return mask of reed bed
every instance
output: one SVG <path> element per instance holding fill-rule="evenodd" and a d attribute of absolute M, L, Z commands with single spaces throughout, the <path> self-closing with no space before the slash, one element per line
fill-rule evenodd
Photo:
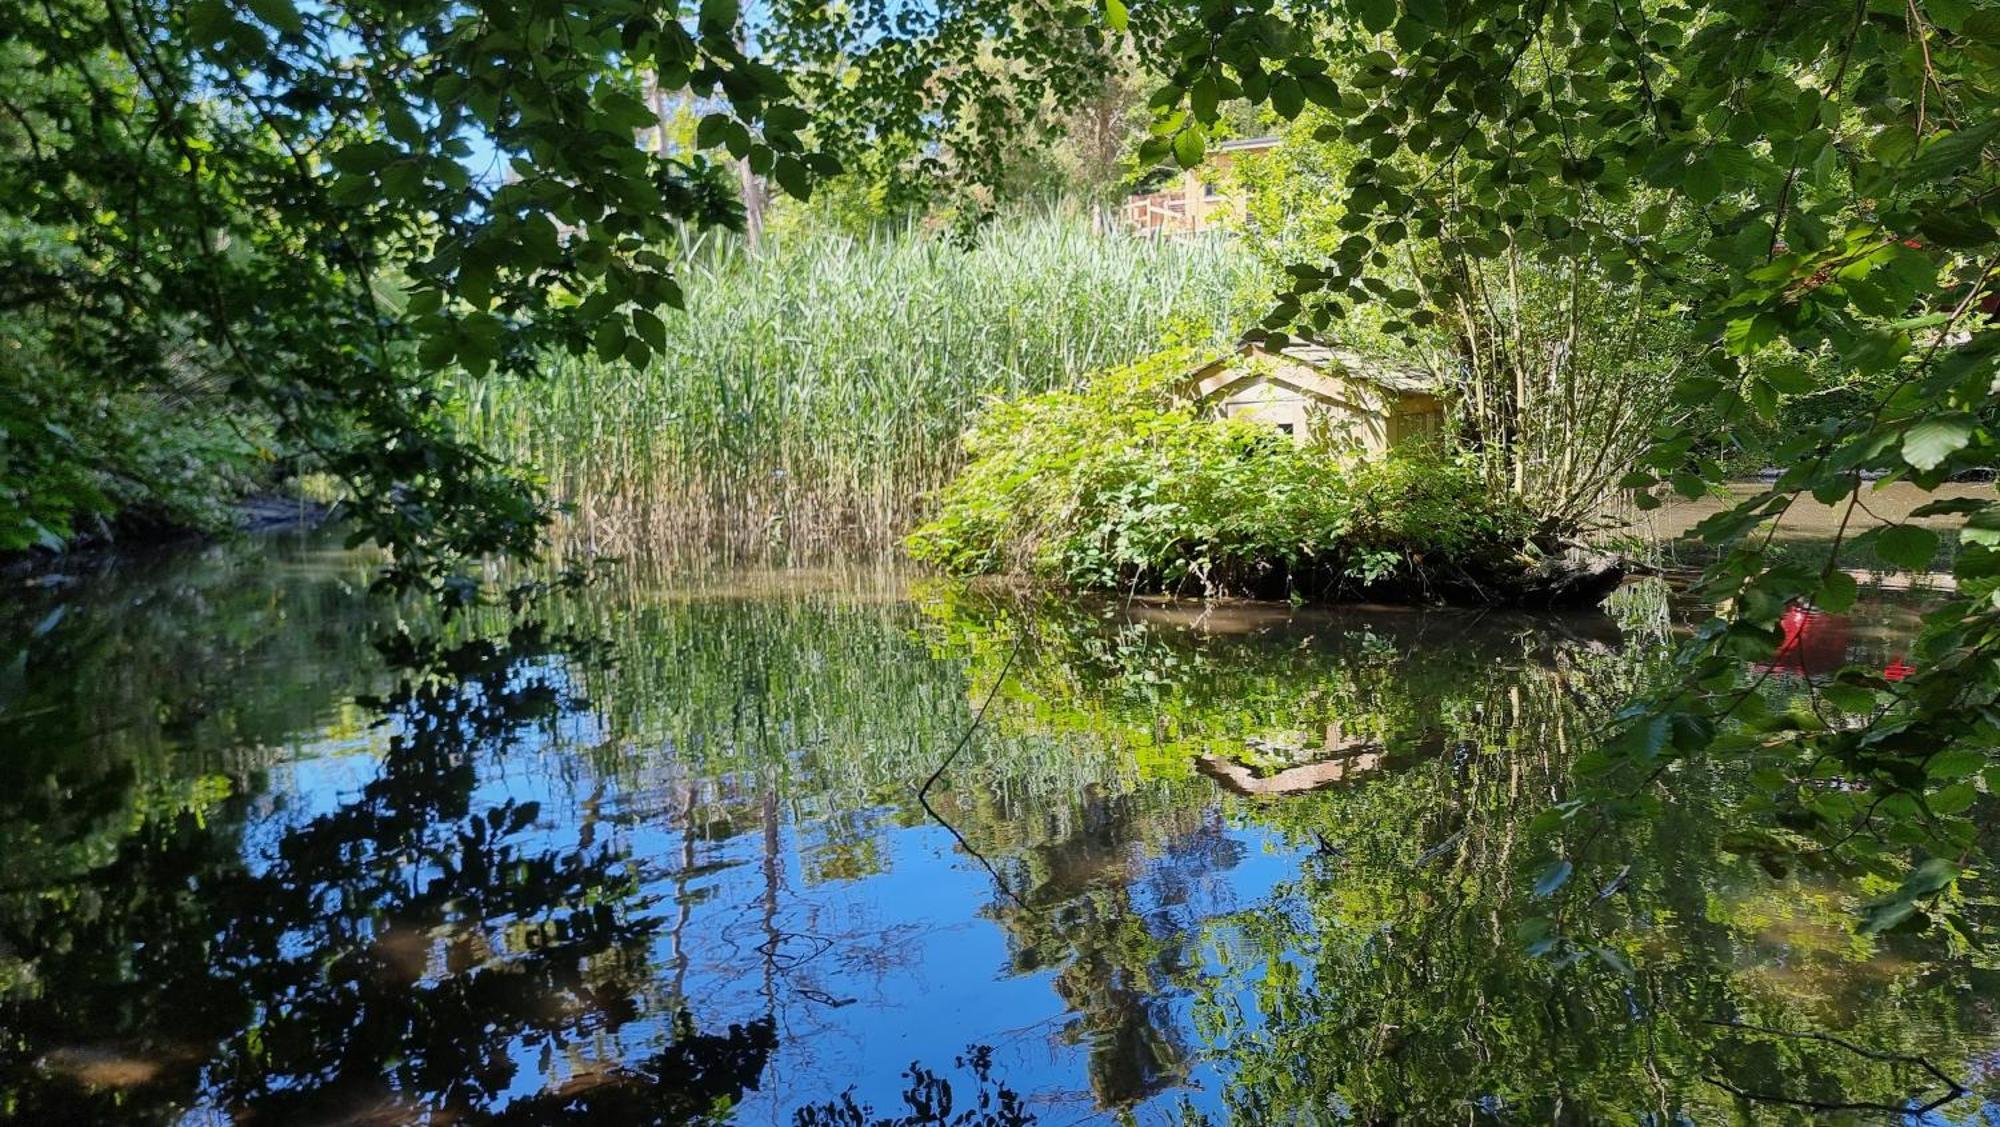
<path fill-rule="evenodd" d="M 886 547 L 922 517 L 926 500 L 959 466 L 959 433 L 984 397 L 1046 389 L 1090 370 L 1131 361 L 1167 340 L 1225 336 L 1252 302 L 1251 266 L 1223 241 L 1157 241 L 1094 233 L 1084 222 L 1048 216 L 997 226 L 968 249 L 941 235 L 912 230 L 866 238 L 804 236 L 771 242 L 754 255 L 734 243 L 698 245 L 685 256 L 686 311 L 669 315 L 667 348 L 644 370 L 559 356 L 538 380 L 485 380 L 464 389 L 469 429 L 498 453 L 537 468 L 578 516 L 571 529 L 597 547 L 621 551 L 667 544 L 812 550 Z"/>
<path fill-rule="evenodd" d="M 770 788 L 794 813 L 816 817 L 871 807 L 897 807 L 912 821 L 924 818 L 914 794 L 957 747 L 952 773 L 937 786 L 954 801 L 999 803 L 1014 815 L 1062 821 L 1079 793 L 1124 794 L 1146 789 L 1131 760 L 1092 743 L 982 728 L 968 736 L 992 671 L 970 669 L 957 653 L 937 651 L 901 572 L 870 559 L 812 573 L 693 569 L 633 558 L 606 573 L 606 581 L 565 597 L 566 624 L 601 642 L 605 664 L 579 664 L 577 686 L 591 703 L 593 720 L 583 732 L 619 734 L 585 752 L 591 768 L 634 793 L 655 793 L 697 777 L 738 793 Z"/>

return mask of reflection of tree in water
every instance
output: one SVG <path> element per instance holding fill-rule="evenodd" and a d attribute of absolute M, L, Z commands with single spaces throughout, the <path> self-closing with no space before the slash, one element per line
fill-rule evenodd
<path fill-rule="evenodd" d="M 369 741 L 357 729 L 374 711 L 328 705 L 359 679 L 348 651 L 308 673 L 217 675 L 248 651 L 284 670 L 355 634 L 352 625 L 251 587 L 233 637 L 176 650 L 116 630 L 75 632 L 75 611 L 50 636 L 96 638 L 94 664 L 34 659 L 0 676 L 0 704 L 39 745 L 0 762 L 0 836 L 11 848 L 0 890 L 0 1115 L 163 1121 L 194 1111 L 269 1119 L 698 1121 L 719 1115 L 765 1075 L 781 1037 L 800 1052 L 856 1029 L 856 995 L 901 1003 L 923 947 L 866 911 L 815 918 L 814 881 L 849 882 L 863 907 L 871 874 L 896 867 L 895 832 L 926 817 L 911 795 L 983 697 L 1025 623 L 1033 632 L 981 732 L 933 799 L 1005 882 L 985 909 L 1006 931 L 1013 971 L 1048 980 L 1070 1013 L 1058 1035 L 1080 1047 L 1097 1107 L 1150 1115 L 1167 1088 L 1212 1066 L 1237 1117 L 1581 1118 L 1641 1112 L 1727 1119 L 1733 1098 L 1707 1079 L 1796 1098 L 1881 1100 L 1925 1085 L 1921 1069 L 1794 1034 L 1845 1030 L 1858 1046 L 1957 1061 L 1994 1054 L 1993 990 L 1963 958 L 1890 939 L 1887 959 L 1856 948 L 1841 898 L 1805 877 L 1776 886 L 1719 835 L 1740 789 L 1724 778 L 1599 843 L 1626 879 L 1597 905 L 1581 961 L 1529 957 L 1519 926 L 1538 909 L 1519 892 L 1547 853 L 1529 821 L 1564 796 L 1587 723 L 1624 692 L 1629 658 L 1585 626 L 1356 610 L 1177 623 L 1168 612 L 1020 608 L 933 613 L 914 640 L 904 612 L 810 604 L 694 607 L 627 628 L 619 667 L 581 704 L 568 640 L 521 633 L 505 645 L 399 655 L 431 674 L 388 694 L 395 725 Z M 981 1056 L 910 1068 L 902 1092 L 809 1104 L 804 1123 L 1019 1123 L 1027 1114 Z M 1241 801 L 1185 769 L 1191 755 L 1228 752 L 1263 773 L 1339 749 L 1355 738 L 1383 748 L 1319 793 Z M 115 730 L 76 755 L 52 718 L 92 719 L 79 699 L 92 679 L 112 680 Z M 299 759 L 274 753 L 300 730 L 381 754 Z M 1285 855 L 1239 905 L 1253 836 Z M 193 640 L 212 628 L 193 609 L 161 625 Z M 1075 1093 L 1079 1079 L 1033 1075 L 1034 1091 Z M 550 730 L 563 732 L 563 756 L 529 763 Z M 326 775 L 359 765 L 367 772 L 335 796 Z M 39 606 L 9 625 L 22 637 L 50 612 Z M 616 599 L 587 621 L 623 622 Z M 847 1078 L 814 1072 L 820 1095 Z"/>
<path fill-rule="evenodd" d="M 1123 869 L 1116 823 L 1089 821 L 1045 847 L 975 824 L 966 834 L 1000 859 L 1039 916 L 996 902 L 1026 966 L 1053 966 L 1081 1027 L 1176 1030 L 1157 1002 L 1180 988 L 1194 991 L 1195 1030 L 1158 1036 L 1180 1062 L 1206 1056 L 1228 1080 L 1222 1095 L 1233 1121 L 1707 1121 L 1784 1115 L 1821 1105 L 1914 1106 L 1949 1091 L 1924 1065 L 1994 1052 L 2000 1021 L 1962 987 L 1981 973 L 1943 949 L 1880 950 L 1852 936 L 1851 902 L 1807 875 L 1776 884 L 1726 834 L 1743 781 L 1717 776 L 1680 780 L 1675 805 L 1639 813 L 1593 842 L 1604 877 L 1626 870 L 1567 929 L 1585 945 L 1538 953 L 1534 920 L 1549 910 L 1527 892 L 1553 844 L 1535 821 L 1572 794 L 1571 764 L 1591 746 L 1593 726 L 1631 692 L 1659 645 L 1620 646 L 1587 623 L 1337 612 L 1210 628 L 1117 609 L 1098 615 L 968 599 L 933 610 L 934 630 L 972 662 L 974 686 L 992 684 L 999 638 L 1031 624 L 1035 632 L 994 724 L 1009 739 L 1054 738 L 1123 749 L 1159 775 L 1192 754 L 1312 754 L 1315 734 L 1334 726 L 1381 742 L 1380 763 L 1316 793 L 1230 804 L 1228 808 L 1312 856 L 1270 899 L 1202 928 L 1223 972 L 1210 977 L 1181 957 L 1189 939 L 1161 940 L 1140 921 L 1138 868 Z M 1092 1077 L 1107 1104 L 1145 1085 L 1123 1055 L 1092 1057 Z M 1849 1046 L 1813 1034 L 1856 1032 Z"/>
<path fill-rule="evenodd" d="M 1070 832 L 1033 846 L 1016 860 L 1027 877 L 1020 904 L 997 901 L 993 911 L 1008 930 L 1016 973 L 1054 969 L 1056 991 L 1075 1016 L 1065 1035 L 1087 1045 L 1090 1082 L 1100 1107 L 1121 1107 L 1173 1085 L 1184 1073 L 1186 1052 L 1169 1009 L 1170 985 L 1180 971 L 1181 940 L 1173 927 L 1159 928 L 1136 901 L 1149 869 L 1172 871 L 1182 864 L 1212 864 L 1220 827 L 1199 808 L 1181 805 L 1159 810 L 1136 795 L 1108 796 L 1100 792 L 1087 795 L 1071 819 Z M 1149 864 L 1149 852 L 1164 854 Z"/>
<path fill-rule="evenodd" d="M 907 1086 L 901 1096 L 906 1114 L 880 1113 L 872 1106 L 855 1101 L 851 1091 L 834 1100 L 802 1107 L 794 1116 L 795 1127 L 1023 1127 L 1036 1122 L 1017 1093 L 994 1076 L 989 1046 L 973 1046 L 953 1063 L 973 1080 L 973 1092 L 969 1098 L 953 1086 L 949 1078 L 915 1061 L 904 1074 Z"/>
<path fill-rule="evenodd" d="M 1433 844 L 1455 833 L 1450 807 L 1474 758 L 1556 754 L 1561 725 L 1580 708 L 1564 676 L 1612 653 L 1602 625 L 1579 621 L 1573 633 L 1538 619 L 1333 612 L 1251 622 L 1181 623 L 1149 613 L 990 603 L 974 597 L 933 606 L 932 620 L 947 649 L 971 657 L 973 685 L 993 684 L 994 634 L 1032 629 L 1014 686 L 1003 687 L 994 726 L 1009 739 L 1057 738 L 1125 750 L 1151 772 L 1183 775 L 1194 753 L 1253 758 L 1342 753 L 1352 738 L 1380 749 L 1342 787 L 1348 791 L 1415 768 L 1432 773 L 1434 810 L 1403 811 L 1385 827 L 1391 833 L 1431 832 Z M 1198 1054 L 1174 1006 L 1202 976 L 1191 949 L 1200 939 L 1199 912 L 1179 911 L 1206 883 L 1222 889 L 1244 843 L 1226 831 L 1212 782 L 1185 778 L 1115 795 L 1090 793 L 1039 836 L 1000 821 L 975 800 L 952 807 L 968 816 L 961 830 L 1000 857 L 1023 904 L 997 898 L 992 910 L 1010 931 L 1017 971 L 1055 969 L 1055 987 L 1076 1016 L 1068 1034 L 1089 1045 L 1091 1084 L 1101 1107 L 1124 1107 L 1179 1083 Z M 1231 807 L 1241 816 L 1280 827 L 1313 807 L 1310 795 L 1303 804 L 1269 803 Z M 1292 837 L 1321 845 L 1340 835 L 1341 822 L 1310 819 Z M 1287 981 L 1282 957 L 1269 960 L 1274 991 Z M 1520 795 L 1522 809 L 1538 809 L 1541 799 Z"/>
<path fill-rule="evenodd" d="M 1000 815 L 997 805 L 951 794 L 939 806 L 976 845 L 1002 856 L 1006 891 L 995 895 L 986 912 L 1006 929 L 1014 974 L 1053 973 L 1053 988 L 1073 1016 L 1059 1035 L 1084 1047 L 1092 1095 L 1100 1109 L 1128 1108 L 1183 1082 L 1193 1054 L 1175 1005 L 1185 993 L 1196 918 L 1227 897 L 1231 870 L 1242 861 L 1244 844 L 1227 833 L 1220 814 L 1199 790 L 1207 784 L 1182 781 L 1117 794 L 1095 787 L 1060 808 Z"/>
<path fill-rule="evenodd" d="M 476 640 L 447 648 L 401 636 L 384 649 L 406 676 L 379 706 L 394 730 L 377 773 L 351 798 L 261 841 L 242 838 L 240 801 L 202 820 L 192 812 L 147 823 L 89 875 L 87 910 L 49 901 L 49 911 L 9 914 L 5 942 L 37 955 L 34 986 L 5 1003 L 4 1103 L 17 1115 L 173 1119 L 191 1097 L 222 1112 L 286 1120 L 361 1116 L 400 1121 L 439 1113 L 540 1122 L 568 1114 L 671 1122 L 707 1118 L 753 1087 L 777 1040 L 770 1017 L 703 1034 L 684 1010 L 664 1028 L 639 1028 L 648 1049 L 598 1061 L 599 1046 L 641 1016 L 639 1001 L 656 974 L 647 952 L 662 919 L 649 913 L 634 861 L 614 846 L 564 845 L 540 828 L 535 803 L 483 802 L 475 792 L 512 744 L 573 708 L 563 659 L 576 641 L 518 625 L 504 644 Z M 552 1087 L 523 1095 L 521 1072 L 547 1077 Z M 86 1083 L 49 1082 L 49 1068 Z M 98 1048 L 49 1051 L 88 1040 Z"/>
<path fill-rule="evenodd" d="M 1548 910 L 1527 891 L 1548 844 L 1528 827 L 1571 784 L 1551 726 L 1574 719 L 1558 687 L 1522 685 L 1511 695 L 1539 734 L 1518 753 L 1432 761 L 1358 788 L 1329 791 L 1268 809 L 1274 821 L 1300 840 L 1322 832 L 1330 844 L 1285 889 L 1299 913 L 1248 912 L 1219 925 L 1246 964 L 1279 966 L 1246 997 L 1233 979 L 1205 988 L 1196 1012 L 1206 1040 L 1224 1047 L 1233 1070 L 1227 1096 L 1232 1117 L 1252 1122 L 1307 1106 L 1360 1122 L 1396 1116 L 1490 1122 L 1706 1122 L 1804 1113 L 1780 1101 L 1899 1106 L 1912 1094 L 1939 1095 L 1941 1085 L 1914 1060 L 1888 1061 L 1867 1052 L 1899 1053 L 1944 1063 L 1996 1042 L 1994 1015 L 1980 1013 L 1953 980 L 1972 971 L 1945 951 L 1877 952 L 1853 935 L 1852 902 L 1806 877 L 1779 883 L 1726 847 L 1727 810 L 1741 793 L 1728 779 L 1683 779 L 1677 803 L 1621 825 L 1596 844 L 1610 882 L 1569 929 L 1586 946 L 1538 954 L 1533 920 Z M 1847 1034 L 1863 1053 L 1816 1038 L 1818 1030 Z M 1729 1088 L 1763 1097 L 1741 1103 Z"/>
<path fill-rule="evenodd" d="M 994 683 L 1008 641 L 1025 633 L 1022 659 L 1001 692 L 991 723 L 1004 736 L 1061 739 L 1101 755 L 1108 749 L 1152 776 L 1185 776 L 1204 755 L 1246 762 L 1261 772 L 1367 750 L 1372 771 L 1436 752 L 1450 733 L 1492 702 L 1487 686 L 1538 677 L 1613 650 L 1619 635 L 1607 619 L 1571 615 L 1479 614 L 1383 608 L 1334 608 L 1297 612 L 1271 607 L 1229 607 L 1195 612 L 946 590 L 926 606 L 939 649 L 968 661 L 977 691 Z"/>

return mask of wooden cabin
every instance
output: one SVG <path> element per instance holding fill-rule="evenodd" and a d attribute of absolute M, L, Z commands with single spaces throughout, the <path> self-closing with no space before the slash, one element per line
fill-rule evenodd
<path fill-rule="evenodd" d="M 1227 141 L 1213 147 L 1203 165 L 1184 171 L 1157 190 L 1128 197 L 1120 213 L 1127 229 L 1139 234 L 1158 237 L 1198 234 L 1242 217 L 1245 205 L 1235 188 L 1232 170 L 1237 159 L 1269 152 L 1279 144 L 1279 139 L 1268 136 Z"/>
<path fill-rule="evenodd" d="M 1375 456 L 1403 443 L 1438 435 L 1444 428 L 1445 408 L 1426 373 L 1372 359 L 1327 344 L 1294 342 L 1277 351 L 1250 340 L 1231 353 L 1216 358 L 1187 374 L 1185 395 L 1220 417 L 1244 418 L 1268 425 L 1301 443 L 1321 442 L 1352 446 Z"/>

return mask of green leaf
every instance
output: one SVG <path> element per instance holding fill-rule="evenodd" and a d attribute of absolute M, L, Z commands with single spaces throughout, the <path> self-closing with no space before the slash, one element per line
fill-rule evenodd
<path fill-rule="evenodd" d="M 424 339 L 418 348 L 418 361 L 427 369 L 434 371 L 441 370 L 451 364 L 456 353 L 456 341 L 448 334 L 441 333 Z"/>
<path fill-rule="evenodd" d="M 1429 26 L 1442 29 L 1451 25 L 1445 0 L 1405 0 L 1404 8 L 1408 15 Z"/>
<path fill-rule="evenodd" d="M 1280 115 L 1288 120 L 1296 118 L 1303 109 L 1305 102 L 1305 91 L 1298 79 L 1289 75 L 1282 75 L 1273 82 L 1270 92 L 1270 99 L 1273 107 Z"/>
<path fill-rule="evenodd" d="M 1874 543 L 1874 551 L 1882 560 L 1906 570 L 1915 571 L 1927 569 L 1938 550 L 1939 540 L 1937 533 L 1920 526 L 1906 524 L 1887 527 L 1881 531 Z"/>
<path fill-rule="evenodd" d="M 189 33 L 196 42 L 203 45 L 213 44 L 225 35 L 233 19 L 228 7 L 222 0 L 195 0 L 186 8 L 186 17 Z"/>
<path fill-rule="evenodd" d="M 698 149 L 711 149 L 721 144 L 723 136 L 729 132 L 729 114 L 712 113 L 704 115 L 694 126 L 694 147 Z"/>
<path fill-rule="evenodd" d="M 1172 151 L 1176 161 L 1183 169 L 1192 169 L 1200 164 L 1206 152 L 1205 138 L 1197 128 L 1189 127 L 1180 132 L 1172 141 Z"/>
<path fill-rule="evenodd" d="M 1879 707 L 1879 699 L 1873 691 L 1859 686 L 1835 682 L 1822 687 L 1820 691 L 1825 700 L 1840 712 L 1850 715 L 1869 715 Z"/>
<path fill-rule="evenodd" d="M 1958 30 L 1969 38 L 1977 40 L 1991 46 L 2000 46 L 2000 12 L 1988 7 L 1967 13 Z"/>
<path fill-rule="evenodd" d="M 1204 76 L 1193 83 L 1189 90 L 1189 101 L 1191 111 L 1198 122 L 1209 123 L 1215 122 L 1220 98 L 1220 89 L 1212 77 Z"/>
<path fill-rule="evenodd" d="M 739 0 L 702 0 L 698 20 L 698 30 L 705 36 L 725 36 L 734 34 L 740 13 Z"/>
<path fill-rule="evenodd" d="M 2000 506 L 1986 506 L 1972 513 L 1961 527 L 1960 538 L 1962 542 L 1990 547 L 2000 544 Z"/>
<path fill-rule="evenodd" d="M 1338 86 L 1322 74 L 1301 74 L 1297 76 L 1307 99 L 1322 108 L 1337 112 L 1341 107 L 1341 95 Z"/>
<path fill-rule="evenodd" d="M 1948 748 L 1932 756 L 1924 765 L 1925 773 L 1933 778 L 1950 780 L 1966 777 L 1985 768 L 1988 763 L 1988 755 L 1983 751 L 1971 748 Z"/>
<path fill-rule="evenodd" d="M 623 355 L 626 347 L 626 336 L 622 326 L 618 321 L 608 318 L 600 323 L 596 331 L 594 344 L 596 353 L 599 359 L 608 362 L 615 361 Z"/>
<path fill-rule="evenodd" d="M 794 156 L 787 154 L 778 158 L 774 165 L 772 175 L 781 188 L 789 195 L 802 201 L 810 200 L 812 192 L 812 179 L 803 162 Z"/>
<path fill-rule="evenodd" d="M 1988 511 L 1993 507 L 1994 503 L 1970 498 L 1942 498 L 1927 502 L 1912 511 L 1910 515 L 1914 517 L 1927 517 L 1931 516 L 1977 514 Z"/>
<path fill-rule="evenodd" d="M 1906 921 L 1915 913 L 1916 907 L 1913 901 L 1898 897 L 1886 900 L 1870 906 L 1864 910 L 1861 931 L 1865 934 L 1877 934 L 1889 930 Z"/>
<path fill-rule="evenodd" d="M 1901 449 L 1904 460 L 1917 469 L 1927 471 L 1940 465 L 1952 454 L 1969 444 L 1974 430 L 1974 420 L 1970 415 L 1951 414 L 1922 419 L 1904 431 Z"/>
<path fill-rule="evenodd" d="M 304 31 L 303 20 L 291 0 L 249 0 L 249 7 L 257 17 L 286 34 L 298 34 Z"/>
<path fill-rule="evenodd" d="M 635 309 L 632 314 L 633 326 L 639 337 L 655 352 L 663 352 L 666 346 L 666 326 L 658 316 L 647 310 Z"/>
<path fill-rule="evenodd" d="M 1925 804 L 1933 815 L 1948 816 L 1958 814 L 1970 808 L 1977 800 L 1978 790 L 1968 782 L 1958 782 L 1942 788 L 1927 797 Z"/>
<path fill-rule="evenodd" d="M 1818 609 L 1834 614 L 1842 613 L 1852 607 L 1858 595 L 1858 583 L 1853 577 L 1842 571 L 1829 572 L 1822 582 L 1815 602 Z"/>
<path fill-rule="evenodd" d="M 1915 867 L 1906 878 L 1899 892 L 1914 897 L 1929 896 L 1941 891 L 1959 876 L 1960 870 L 1955 863 L 1945 858 L 1935 857 L 1927 859 Z"/>
<path fill-rule="evenodd" d="M 405 306 L 405 313 L 413 318 L 434 312 L 442 307 L 444 295 L 440 290 L 433 288 L 424 288 L 411 293 Z"/>
<path fill-rule="evenodd" d="M 1995 238 L 1995 228 L 1978 217 L 1977 212 L 1970 212 L 1958 206 L 1920 217 L 1917 228 L 1928 241 L 1937 246 L 1959 249 L 1981 247 Z"/>
<path fill-rule="evenodd" d="M 1686 168 L 1681 181 L 1683 190 L 1690 200 L 1702 205 L 1717 199 L 1723 188 L 1723 178 L 1719 165 L 1705 155 Z"/>
<path fill-rule="evenodd" d="M 1779 364 L 1771 367 L 1763 373 L 1764 379 L 1780 392 L 1789 395 L 1803 394 L 1812 391 L 1815 383 L 1804 368 L 1796 364 Z"/>
<path fill-rule="evenodd" d="M 2000 128 L 2000 117 L 1953 133 L 1948 132 L 1926 143 L 1909 165 L 1909 172 L 1918 179 L 1940 179 L 1954 174 L 1961 168 L 1979 161 L 1983 148 Z"/>
<path fill-rule="evenodd" d="M 1353 6 L 1356 14 L 1362 24 L 1368 31 L 1378 33 L 1386 30 L 1393 25 L 1397 11 L 1396 0 L 1354 0 Z"/>

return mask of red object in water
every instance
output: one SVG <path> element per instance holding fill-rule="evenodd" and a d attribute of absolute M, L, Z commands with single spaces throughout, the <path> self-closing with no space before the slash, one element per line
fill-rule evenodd
<path fill-rule="evenodd" d="M 1903 655 L 1895 655 L 1883 671 L 1884 678 L 1892 682 L 1900 682 L 1916 671 L 1916 667 L 1905 662 Z"/>
<path fill-rule="evenodd" d="M 1851 625 L 1845 615 L 1832 615 L 1796 604 L 1787 608 L 1781 618 L 1782 641 L 1773 661 L 1774 669 L 1810 676 L 1837 671 L 1845 662 Z"/>

